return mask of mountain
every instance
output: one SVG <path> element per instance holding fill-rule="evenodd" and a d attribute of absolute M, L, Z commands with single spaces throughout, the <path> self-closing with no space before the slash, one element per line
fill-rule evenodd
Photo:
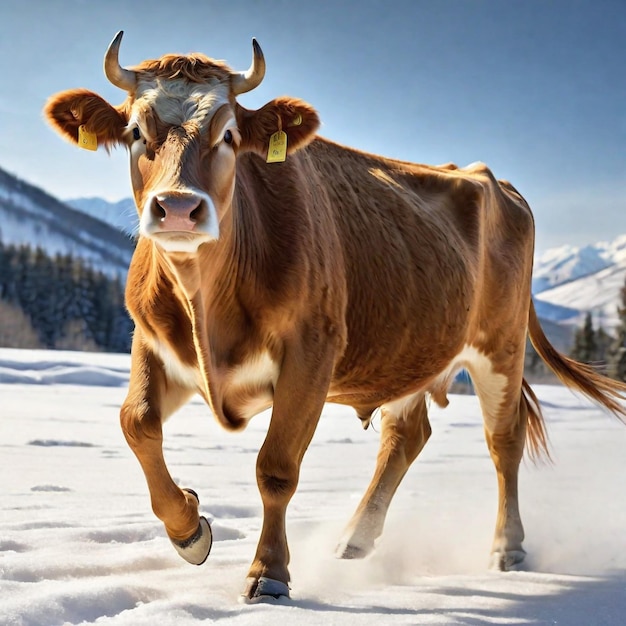
<path fill-rule="evenodd" d="M 65 200 L 66 204 L 97 219 L 101 220 L 132 236 L 136 234 L 138 227 L 138 218 L 133 198 L 126 198 L 116 202 L 110 202 L 101 198 L 95 197 L 89 197 L 87 198 L 77 198 Z"/>
<path fill-rule="evenodd" d="M 535 268 L 533 274 L 533 290 L 537 312 L 540 317 L 567 326 L 581 326 L 587 313 L 591 311 L 595 328 L 601 327 L 610 332 L 618 325 L 617 307 L 621 304 L 620 292 L 624 285 L 626 277 L 626 235 L 621 235 L 611 242 L 602 242 L 582 247 L 566 246 L 549 250 L 535 261 Z"/>
<path fill-rule="evenodd" d="M 125 276 L 134 248 L 134 242 L 127 233 L 83 212 L 72 208 L 39 188 L 19 179 L 0 168 L 0 239 L 4 244 L 25 245 L 42 248 L 50 255 L 71 253 L 74 257 L 79 257 L 97 269 L 111 275 Z"/>
<path fill-rule="evenodd" d="M 537 294 L 559 285 L 602 270 L 612 264 L 606 253 L 605 244 L 598 244 L 590 245 L 580 248 L 568 245 L 550 249 L 535 263 L 533 274 L 533 293 Z"/>

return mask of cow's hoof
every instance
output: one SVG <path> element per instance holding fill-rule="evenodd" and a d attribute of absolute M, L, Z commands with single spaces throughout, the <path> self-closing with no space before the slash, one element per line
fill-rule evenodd
<path fill-rule="evenodd" d="M 190 488 L 184 488 L 181 490 L 190 494 L 195 498 L 199 505 L 199 497 L 196 491 Z"/>
<path fill-rule="evenodd" d="M 337 546 L 335 553 L 336 557 L 340 559 L 364 559 L 371 553 L 371 549 L 349 544 L 344 544 L 342 543 Z"/>
<path fill-rule="evenodd" d="M 247 604 L 266 602 L 272 602 L 289 598 L 290 591 L 288 585 L 281 581 L 265 577 L 258 578 L 253 577 L 246 578 L 246 585 L 240 597 L 240 602 Z"/>
<path fill-rule="evenodd" d="M 171 540 L 172 544 L 180 556 L 189 563 L 196 565 L 200 565 L 205 562 L 210 552 L 212 544 L 212 533 L 210 525 L 205 517 L 201 516 L 199 520 L 199 524 L 196 533 L 189 538 L 183 541 L 179 541 Z"/>
<path fill-rule="evenodd" d="M 519 569 L 526 556 L 526 552 L 523 550 L 510 550 L 512 551 L 502 552 L 498 551 L 491 554 L 490 569 L 500 571 L 514 571 Z"/>

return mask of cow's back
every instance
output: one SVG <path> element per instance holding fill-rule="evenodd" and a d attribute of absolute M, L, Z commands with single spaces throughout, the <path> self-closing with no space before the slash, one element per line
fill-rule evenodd
<path fill-rule="evenodd" d="M 486 327 L 519 323 L 519 310 L 527 316 L 532 264 L 533 220 L 526 203 L 510 188 L 501 186 L 482 164 L 462 171 L 454 166 L 431 167 L 391 160 L 348 149 L 318 138 L 301 155 L 323 189 L 341 239 L 348 296 L 346 316 L 348 338 L 346 350 L 335 371 L 335 387 L 347 391 L 366 382 L 392 397 L 440 374 L 467 343 L 476 344 Z"/>

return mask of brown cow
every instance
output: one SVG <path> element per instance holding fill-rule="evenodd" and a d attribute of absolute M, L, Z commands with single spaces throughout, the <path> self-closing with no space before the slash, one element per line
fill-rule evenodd
<path fill-rule="evenodd" d="M 524 535 L 518 508 L 517 475 L 526 440 L 534 453 L 547 452 L 543 419 L 535 396 L 523 377 L 526 336 L 562 381 L 623 417 L 622 396 L 626 388 L 557 353 L 541 331 L 530 296 L 535 224 L 529 206 L 509 183 L 496 180 L 487 167 L 428 166 L 388 159 L 340 146 L 316 135 L 318 116 L 309 104 L 283 96 L 254 111 L 241 108 L 235 97 L 258 86 L 266 68 L 260 46 L 253 40 L 253 63 L 247 72 L 233 72 L 226 64 L 198 55 L 168 55 L 125 70 L 118 62 L 121 31 L 105 53 L 105 72 L 110 81 L 127 92 L 126 101 L 115 107 L 88 90 L 70 90 L 51 97 L 44 112 L 54 128 L 73 142 L 126 146 L 130 152 L 132 186 L 140 218 L 140 233 L 128 276 L 127 306 L 135 322 L 129 392 L 121 410 L 122 429 L 145 474 L 154 511 L 179 553 L 191 563 L 202 564 L 212 547 L 209 523 L 199 515 L 196 493 L 178 488 L 170 476 L 162 454 L 162 423 L 196 393 L 202 396 L 224 428 L 242 429 L 257 412 L 273 406 L 268 433 L 257 460 L 257 480 L 264 507 L 263 528 L 242 596 L 246 600 L 289 595 L 288 550 L 285 527 L 286 507 L 296 489 L 301 462 L 326 401 L 351 405 L 366 428 L 373 410 L 381 408 L 381 442 L 375 474 L 338 547 L 339 557 L 363 557 L 373 549 L 395 489 L 430 435 L 425 395 L 445 406 L 447 386 L 460 367 L 469 370 L 481 404 L 487 442 L 498 475 L 499 505 L 492 551 L 493 566 L 506 571 L 522 561 Z M 286 139 L 286 160 L 279 152 Z"/>

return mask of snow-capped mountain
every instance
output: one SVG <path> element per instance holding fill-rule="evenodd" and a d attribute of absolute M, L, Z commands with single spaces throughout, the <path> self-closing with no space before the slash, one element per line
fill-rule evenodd
<path fill-rule="evenodd" d="M 604 244 L 590 245 L 580 248 L 568 245 L 550 249 L 536 261 L 533 273 L 533 293 L 537 294 L 556 286 L 602 270 L 611 265 L 612 262 L 605 248 L 605 243 Z"/>
<path fill-rule="evenodd" d="M 50 255 L 69 253 L 84 260 L 97 269 L 111 275 L 125 276 L 134 248 L 134 242 L 130 236 L 100 220 L 72 208 L 40 189 L 23 181 L 0 169 L 0 239 L 4 244 L 25 245 L 42 248 Z"/>
<path fill-rule="evenodd" d="M 95 218 L 103 221 L 117 228 L 128 235 L 135 235 L 138 228 L 138 217 L 133 198 L 126 198 L 116 202 L 110 202 L 101 198 L 95 197 L 89 197 L 87 198 L 78 198 L 63 200 L 66 204 Z"/>
<path fill-rule="evenodd" d="M 581 247 L 572 246 L 568 245 L 550 249 L 535 261 L 535 265 L 533 273 L 533 293 L 537 294 L 562 284 L 595 274 L 615 264 L 622 265 L 626 268 L 626 235 L 621 235 L 611 242 L 602 242 Z"/>
<path fill-rule="evenodd" d="M 533 274 L 533 290 L 537 311 L 540 317 L 565 325 L 580 326 L 588 312 L 592 313 L 594 325 L 610 332 L 618 322 L 617 308 L 621 303 L 621 290 L 624 286 L 626 278 L 626 235 L 621 235 L 611 242 L 603 242 L 578 248 L 571 246 L 566 246 L 549 250 L 535 261 L 535 268 Z"/>

